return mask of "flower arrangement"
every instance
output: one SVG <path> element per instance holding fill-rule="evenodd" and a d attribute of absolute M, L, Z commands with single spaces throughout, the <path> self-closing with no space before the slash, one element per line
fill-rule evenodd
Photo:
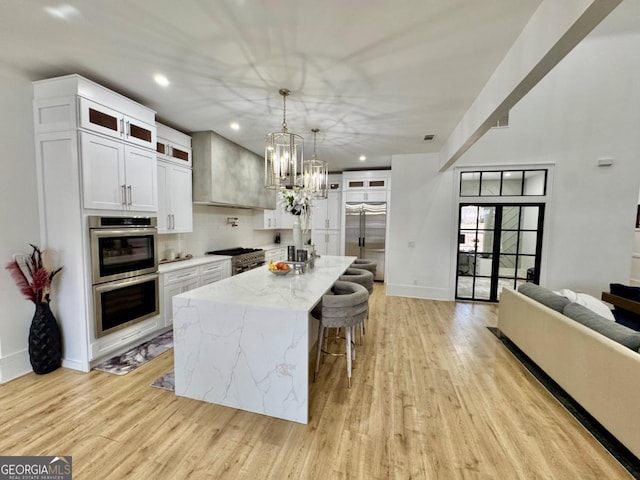
<path fill-rule="evenodd" d="M 282 204 L 283 202 L 284 210 L 295 216 L 300 216 L 300 218 L 303 230 L 307 231 L 308 225 L 308 219 L 310 218 L 312 203 L 312 198 L 309 192 L 304 189 L 291 189 L 281 188 L 279 193 Z"/>
<path fill-rule="evenodd" d="M 31 255 L 22 255 L 7 264 L 6 269 L 10 271 L 11 275 L 20 291 L 26 298 L 36 304 L 50 301 L 50 289 L 51 283 L 54 277 L 63 267 L 60 267 L 54 270 L 50 264 L 51 258 L 46 249 L 43 253 L 36 245 L 30 244 L 33 249 Z"/>

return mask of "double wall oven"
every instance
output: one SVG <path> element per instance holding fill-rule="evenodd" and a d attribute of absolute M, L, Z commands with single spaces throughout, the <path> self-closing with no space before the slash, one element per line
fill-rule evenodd
<path fill-rule="evenodd" d="M 159 314 L 159 288 L 157 234 L 157 222 L 155 217 L 113 217 L 89 216 L 89 223 L 95 328 L 98 338 Z"/>

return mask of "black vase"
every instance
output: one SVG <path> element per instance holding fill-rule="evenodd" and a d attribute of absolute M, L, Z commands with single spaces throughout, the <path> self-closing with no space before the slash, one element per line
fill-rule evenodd
<path fill-rule="evenodd" d="M 49 303 L 44 302 L 42 303 L 36 303 L 36 308 L 30 328 L 28 341 L 29 343 L 29 352 L 30 360 L 33 370 L 36 374 L 46 374 L 60 367 L 62 356 L 62 345 L 60 329 L 56 320 L 49 307 Z"/>

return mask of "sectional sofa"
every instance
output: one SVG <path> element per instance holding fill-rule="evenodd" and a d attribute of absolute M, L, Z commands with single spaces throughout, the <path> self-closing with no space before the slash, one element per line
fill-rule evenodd
<path fill-rule="evenodd" d="M 498 327 L 501 334 L 507 337 L 603 426 L 636 456 L 640 458 L 640 349 L 640 333 L 601 316 L 588 309 L 533 283 L 520 286 L 520 291 L 502 289 L 499 307 Z"/>

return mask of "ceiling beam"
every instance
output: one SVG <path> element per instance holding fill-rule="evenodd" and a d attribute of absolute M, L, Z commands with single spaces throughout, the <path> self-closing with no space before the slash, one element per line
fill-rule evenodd
<path fill-rule="evenodd" d="M 441 172 L 448 169 L 479 139 L 522 98 L 610 13 L 622 0 L 544 0 L 529 21 L 518 38 L 444 145 L 441 151 Z"/>

